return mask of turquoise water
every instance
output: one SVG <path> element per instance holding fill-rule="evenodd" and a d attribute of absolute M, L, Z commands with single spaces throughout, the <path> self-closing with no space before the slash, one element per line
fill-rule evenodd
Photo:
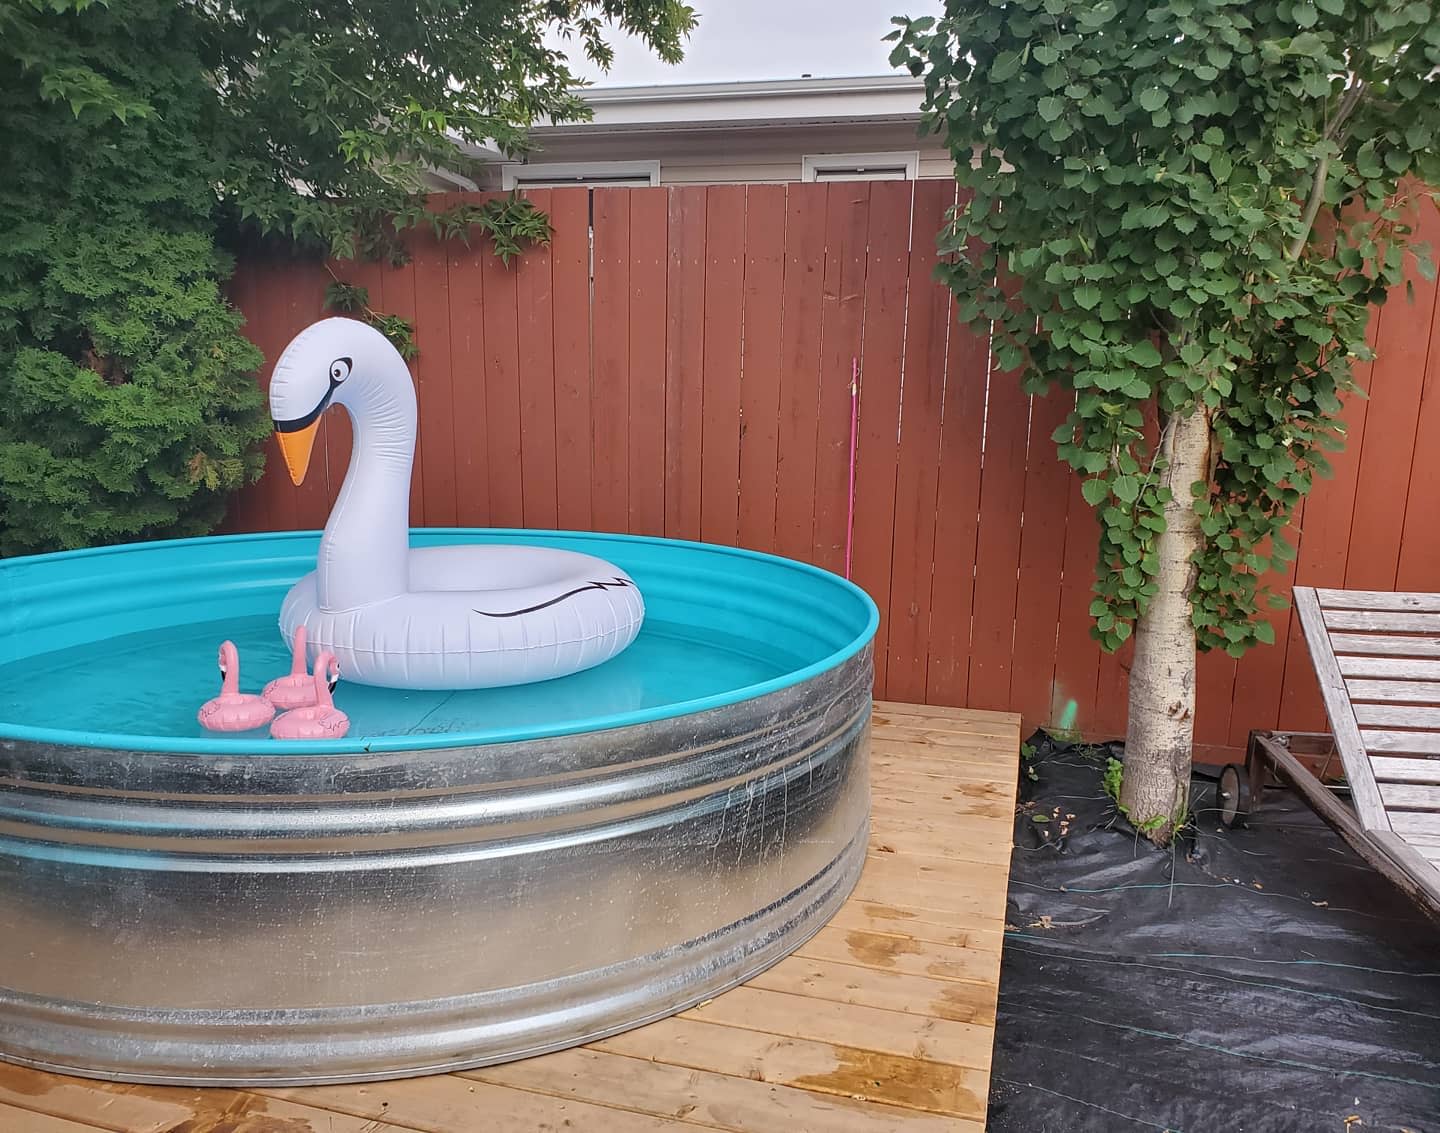
<path fill-rule="evenodd" d="M 433 692 L 374 688 L 341 681 L 334 700 L 352 721 L 349 735 L 341 741 L 283 742 L 270 740 L 265 728 L 246 733 L 207 733 L 196 721 L 197 709 L 220 691 L 217 648 L 227 638 L 239 647 L 241 691 L 258 693 L 266 682 L 289 671 L 289 657 L 276 625 L 280 603 L 291 584 L 313 566 L 319 533 L 287 533 L 162 542 L 0 561 L 0 738 L 129 749 L 233 753 L 255 752 L 257 739 L 276 754 L 404 749 L 507 741 L 625 726 L 730 704 L 805 680 L 854 656 L 873 637 L 878 616 L 867 595 L 843 579 L 800 563 L 734 548 L 650 538 L 576 533 L 431 529 L 412 531 L 412 545 L 522 543 L 583 551 L 613 562 L 633 576 L 646 601 L 646 619 L 637 640 L 620 655 L 595 669 L 552 681 L 498 689 Z"/>
<path fill-rule="evenodd" d="M 784 675 L 801 662 L 753 641 L 707 632 L 702 640 L 683 626 L 648 620 L 634 643 L 618 657 L 594 669 L 547 682 L 495 689 L 436 692 L 377 688 L 340 682 L 334 703 L 350 717 L 352 738 L 521 729 L 635 712 L 675 702 L 719 696 Z M 221 689 L 216 654 L 221 640 L 234 640 L 240 654 L 241 692 L 258 693 L 267 681 L 290 672 L 290 659 L 272 617 L 255 616 L 174 626 L 105 639 L 78 650 L 54 651 L 0 666 L 0 720 L 40 728 L 59 720 L 76 731 L 200 738 L 218 735 L 199 727 L 195 712 Z"/>

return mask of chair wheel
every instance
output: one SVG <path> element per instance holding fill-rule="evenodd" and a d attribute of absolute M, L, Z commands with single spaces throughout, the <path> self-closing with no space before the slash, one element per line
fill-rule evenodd
<path fill-rule="evenodd" d="M 1227 828 L 1246 824 L 1251 810 L 1251 796 L 1249 782 L 1244 768 L 1234 764 L 1227 764 L 1221 769 L 1217 790 L 1217 806 L 1221 823 Z"/>

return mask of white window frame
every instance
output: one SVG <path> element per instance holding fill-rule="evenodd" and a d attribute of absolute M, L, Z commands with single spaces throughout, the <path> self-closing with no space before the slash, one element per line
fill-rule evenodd
<path fill-rule="evenodd" d="M 509 163 L 501 167 L 503 189 L 577 186 L 588 187 L 619 186 L 623 187 L 654 186 L 660 184 L 660 161 L 611 161 L 544 163 Z"/>
<path fill-rule="evenodd" d="M 814 182 L 822 179 L 820 175 L 840 172 L 854 175 L 849 178 L 825 178 L 866 180 L 866 168 L 882 168 L 887 170 L 903 168 L 905 180 L 916 180 L 918 176 L 919 151 L 895 151 L 889 152 L 855 153 L 835 153 L 804 155 L 802 161 L 802 181 Z"/>

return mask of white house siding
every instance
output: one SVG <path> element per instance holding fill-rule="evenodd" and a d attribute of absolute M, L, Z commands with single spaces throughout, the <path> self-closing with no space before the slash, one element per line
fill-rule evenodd
<path fill-rule="evenodd" d="M 918 137 L 913 121 L 843 125 L 797 123 L 758 128 L 734 127 L 720 129 L 601 131 L 592 128 L 535 131 L 536 148 L 526 163 L 535 168 L 549 163 L 564 164 L 569 171 L 588 162 L 629 162 L 658 161 L 660 184 L 780 183 L 803 180 L 802 161 L 808 155 L 918 153 L 918 175 L 922 178 L 948 178 L 954 174 L 949 153 L 932 137 Z M 482 188 L 501 188 L 501 166 L 486 166 L 479 178 Z"/>

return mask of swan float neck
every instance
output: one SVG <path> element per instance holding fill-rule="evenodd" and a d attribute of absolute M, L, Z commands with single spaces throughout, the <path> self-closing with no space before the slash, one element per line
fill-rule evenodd
<path fill-rule="evenodd" d="M 417 410 L 414 385 L 406 363 L 379 331 L 359 321 L 337 317 L 319 321 L 298 335 L 276 365 L 271 381 L 271 406 L 281 450 L 293 481 L 298 485 L 304 480 L 322 413 L 332 405 L 342 406 L 351 417 L 353 438 L 350 461 L 340 493 L 324 530 L 317 559 L 316 584 L 321 610 L 340 610 L 393 598 L 408 592 L 409 500 Z"/>

